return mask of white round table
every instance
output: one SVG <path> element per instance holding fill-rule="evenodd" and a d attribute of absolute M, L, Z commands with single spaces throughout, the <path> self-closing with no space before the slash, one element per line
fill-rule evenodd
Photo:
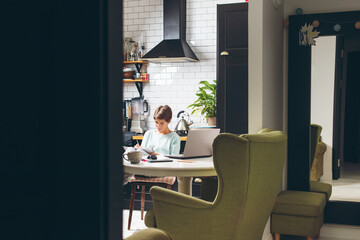
<path fill-rule="evenodd" d="M 138 164 L 132 164 L 129 162 L 124 160 L 123 163 L 124 167 L 124 171 L 129 173 L 134 174 L 150 176 L 176 176 L 178 180 L 178 191 L 192 196 L 192 177 L 213 176 L 217 176 L 216 172 L 214 168 L 213 161 L 212 157 L 207 157 L 205 158 L 194 158 L 181 160 L 177 159 L 172 159 L 171 158 L 172 162 L 155 162 L 153 163 L 142 161 Z M 169 158 L 162 156 L 158 156 L 158 160 L 169 159 Z"/>

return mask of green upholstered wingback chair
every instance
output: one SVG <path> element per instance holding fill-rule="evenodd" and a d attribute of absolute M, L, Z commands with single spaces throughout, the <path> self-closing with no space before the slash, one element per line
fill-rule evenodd
<path fill-rule="evenodd" d="M 148 228 L 143 230 L 142 230 L 133 234 L 129 237 L 124 240 L 172 240 L 172 238 L 165 232 L 161 230 L 153 228 Z"/>
<path fill-rule="evenodd" d="M 311 129 L 310 134 L 311 132 L 310 147 L 310 166 L 312 166 L 314 161 L 317 148 L 319 141 L 322 128 L 320 125 L 315 124 L 311 124 Z M 332 193 L 332 186 L 331 184 L 314 181 L 310 181 L 310 191 L 313 192 L 324 193 L 328 201 Z"/>
<path fill-rule="evenodd" d="M 247 134 L 239 136 L 227 133 L 223 133 L 216 137 L 213 143 L 213 159 L 218 178 L 218 190 L 215 200 L 210 202 L 166 189 L 154 187 L 150 190 L 154 205 L 154 213 L 155 221 L 150 221 L 146 217 L 145 222 L 148 227 L 156 227 L 165 231 L 175 240 L 187 239 L 208 240 L 214 239 L 231 240 L 237 239 L 260 240 L 274 204 L 280 188 L 284 163 L 286 155 L 287 141 L 287 135 L 279 130 L 260 134 Z"/>

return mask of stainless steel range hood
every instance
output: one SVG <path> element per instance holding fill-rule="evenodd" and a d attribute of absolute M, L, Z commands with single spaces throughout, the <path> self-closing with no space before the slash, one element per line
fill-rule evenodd
<path fill-rule="evenodd" d="M 199 60 L 194 53 L 186 41 L 186 0 L 163 0 L 163 6 L 164 36 L 164 40 L 163 40 L 140 59 L 145 60 L 152 62 L 198 62 Z"/>

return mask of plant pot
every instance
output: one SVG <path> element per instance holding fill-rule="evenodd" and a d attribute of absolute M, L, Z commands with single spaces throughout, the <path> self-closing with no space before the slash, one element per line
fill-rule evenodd
<path fill-rule="evenodd" d="M 207 118 L 208 127 L 209 126 L 216 126 L 216 117 L 211 117 Z"/>

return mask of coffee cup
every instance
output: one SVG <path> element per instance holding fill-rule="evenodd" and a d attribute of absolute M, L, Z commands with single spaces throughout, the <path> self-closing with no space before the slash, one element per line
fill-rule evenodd
<path fill-rule="evenodd" d="M 142 153 L 139 151 L 130 151 L 132 152 L 127 152 L 123 154 L 123 159 L 124 159 L 131 162 L 131 164 L 136 164 L 140 162 L 142 158 Z"/>

